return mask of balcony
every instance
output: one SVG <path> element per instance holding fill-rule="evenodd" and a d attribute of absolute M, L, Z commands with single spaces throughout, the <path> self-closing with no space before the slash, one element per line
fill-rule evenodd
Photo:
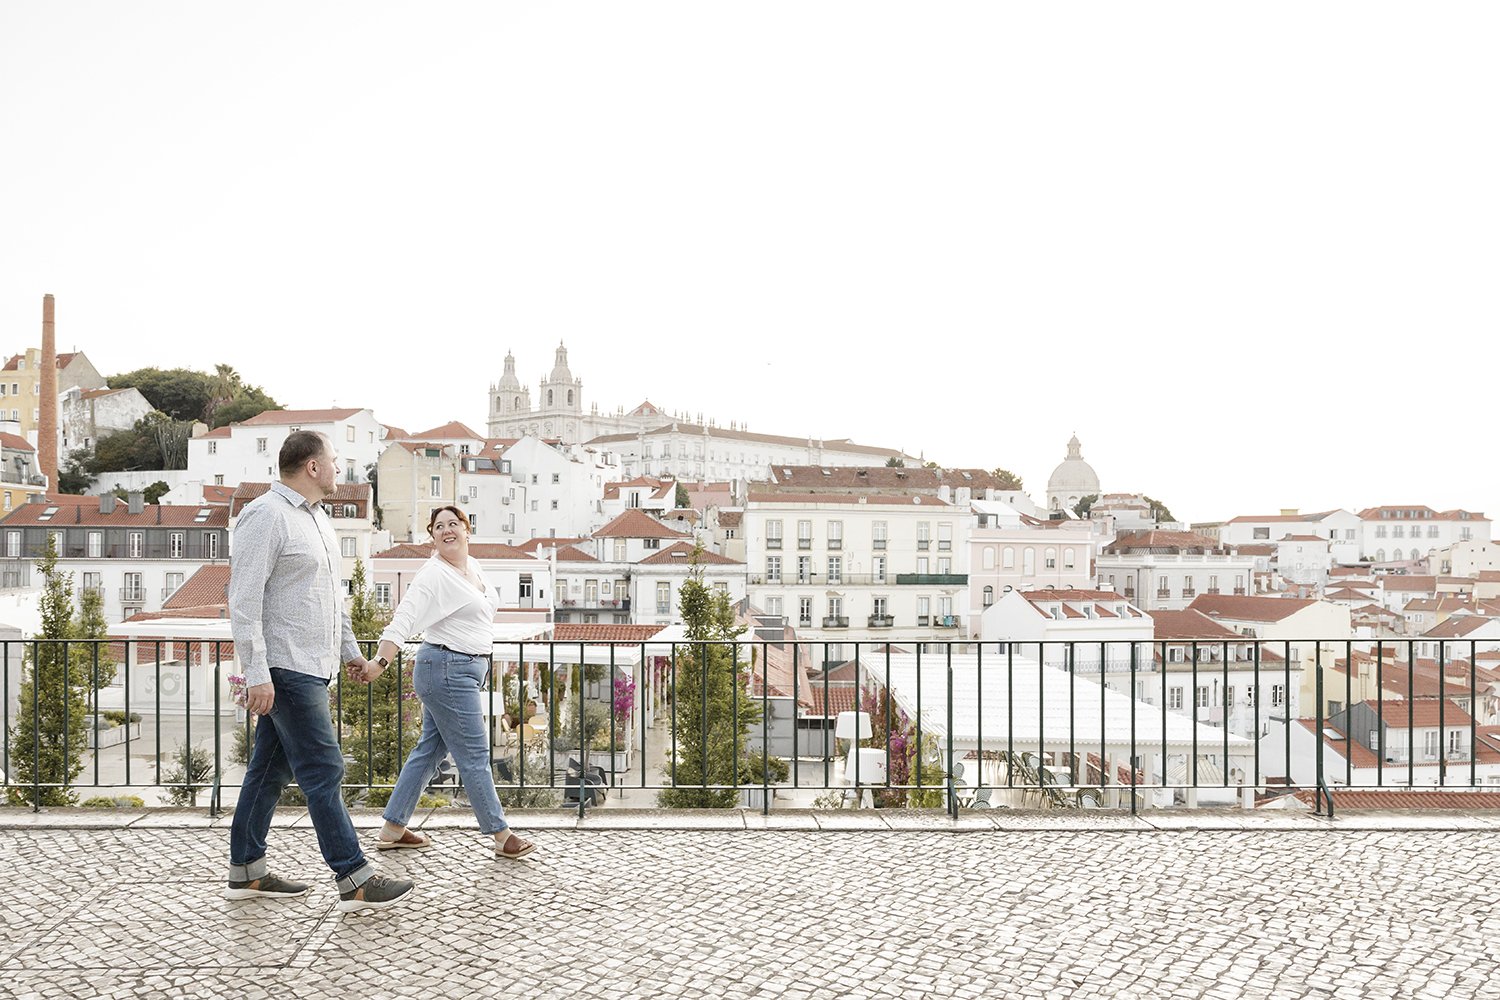
<path fill-rule="evenodd" d="M 939 551 L 951 551 L 952 547 L 952 543 L 951 540 L 944 540 L 940 539 L 937 547 Z"/>
<path fill-rule="evenodd" d="M 887 547 L 887 539 L 881 538 L 877 538 L 872 541 L 872 548 L 877 551 L 884 551 Z"/>
<path fill-rule="evenodd" d="M 918 627 L 924 627 L 929 626 L 931 621 L 931 615 L 919 615 L 916 620 Z"/>
<path fill-rule="evenodd" d="M 933 620 L 933 627 L 940 628 L 958 628 L 961 624 L 959 617 L 952 615 L 938 615 Z"/>
<path fill-rule="evenodd" d="M 836 628 L 840 629 L 847 628 L 849 620 L 847 617 L 825 617 L 822 621 L 822 627 L 826 629 L 832 629 Z"/>
<path fill-rule="evenodd" d="M 949 574 L 897 573 L 895 579 L 897 585 L 948 586 L 958 587 L 968 585 L 968 574 Z"/>
<path fill-rule="evenodd" d="M 842 538 L 830 538 L 827 542 L 827 548 L 830 550 L 842 550 Z"/>
<path fill-rule="evenodd" d="M 926 539 L 918 539 L 916 545 L 917 549 L 920 551 L 927 551 L 930 547 L 930 540 Z"/>
<path fill-rule="evenodd" d="M 766 538 L 766 548 L 769 550 L 782 550 L 782 537 Z"/>
<path fill-rule="evenodd" d="M 893 626 L 894 622 L 893 616 L 885 615 L 871 615 L 868 619 L 868 628 L 889 628 Z"/>
<path fill-rule="evenodd" d="M 812 538 L 798 538 L 798 550 L 810 550 L 812 547 Z"/>
<path fill-rule="evenodd" d="M 144 589 L 138 588 L 121 588 L 119 592 L 120 594 L 120 600 L 124 603 L 140 603 L 144 601 Z"/>

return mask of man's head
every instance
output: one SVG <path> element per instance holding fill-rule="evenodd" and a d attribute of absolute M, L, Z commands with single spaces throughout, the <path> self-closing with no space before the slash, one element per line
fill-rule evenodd
<path fill-rule="evenodd" d="M 285 440 L 279 452 L 280 477 L 283 483 L 297 490 L 315 502 L 332 495 L 336 487 L 338 472 L 337 458 L 330 440 L 323 434 L 312 431 L 294 431 Z M 313 496 L 314 491 L 321 495 Z"/>

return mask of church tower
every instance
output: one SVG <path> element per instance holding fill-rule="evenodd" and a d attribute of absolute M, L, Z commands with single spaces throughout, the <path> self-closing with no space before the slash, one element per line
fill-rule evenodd
<path fill-rule="evenodd" d="M 521 421 L 530 417 L 531 404 L 529 389 L 522 386 L 515 372 L 515 358 L 508 350 L 504 363 L 504 371 L 498 384 L 491 384 L 490 395 L 489 436 L 494 437 L 518 436 Z"/>
<path fill-rule="evenodd" d="M 544 438 L 562 437 L 566 440 L 576 440 L 583 411 L 582 392 L 582 381 L 573 376 L 568 366 L 566 346 L 560 342 L 556 352 L 555 363 L 550 375 L 542 380 L 539 413 L 542 422 L 541 433 Z"/>

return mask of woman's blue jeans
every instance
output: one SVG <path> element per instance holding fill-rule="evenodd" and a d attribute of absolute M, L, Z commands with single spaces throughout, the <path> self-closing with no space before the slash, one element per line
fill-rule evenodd
<path fill-rule="evenodd" d="M 438 773 L 440 762 L 451 752 L 482 832 L 490 835 L 508 828 L 494 784 L 490 742 L 481 708 L 485 681 L 492 661 L 438 648 L 425 643 L 419 648 L 413 673 L 413 687 L 423 706 L 421 739 L 403 766 L 382 818 L 403 827 L 410 821 L 424 790 Z"/>

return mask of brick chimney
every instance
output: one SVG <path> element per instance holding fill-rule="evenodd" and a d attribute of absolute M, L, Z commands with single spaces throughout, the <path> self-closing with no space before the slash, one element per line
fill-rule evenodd
<path fill-rule="evenodd" d="M 39 418 L 37 428 L 37 449 L 39 472 L 46 480 L 48 492 L 58 492 L 58 434 L 57 411 L 58 377 L 53 294 L 44 294 L 43 304 L 41 368 L 39 391 Z"/>

